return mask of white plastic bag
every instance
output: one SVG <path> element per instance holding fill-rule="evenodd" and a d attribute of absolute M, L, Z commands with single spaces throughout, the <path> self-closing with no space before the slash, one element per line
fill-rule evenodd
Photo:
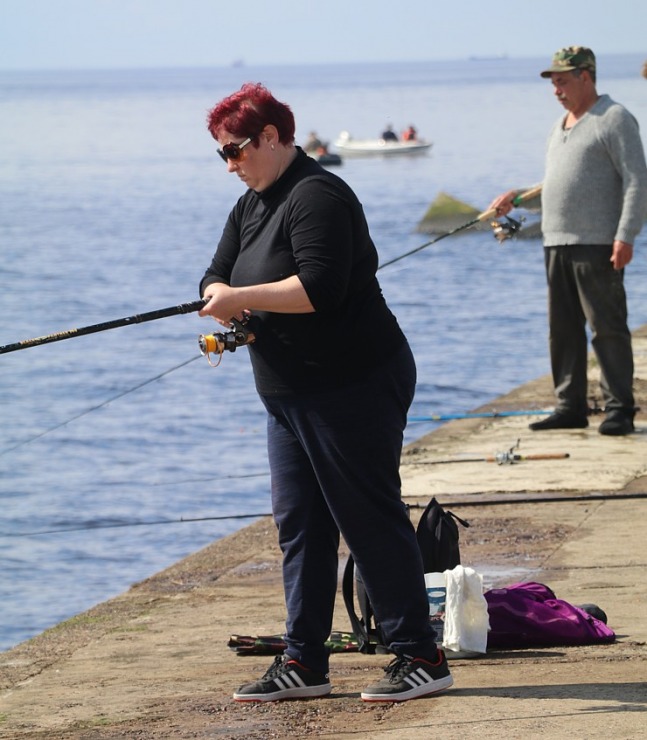
<path fill-rule="evenodd" d="M 486 653 L 489 622 L 487 602 L 483 594 L 483 577 L 471 568 L 458 565 L 452 570 L 445 570 L 446 595 L 443 642 L 443 647 L 454 652 L 465 652 Z"/>

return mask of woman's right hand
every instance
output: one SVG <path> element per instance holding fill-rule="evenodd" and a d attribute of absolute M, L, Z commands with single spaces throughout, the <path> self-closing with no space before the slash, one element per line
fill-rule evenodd
<path fill-rule="evenodd" d="M 231 327 L 232 318 L 239 320 L 243 319 L 245 309 L 238 306 L 236 289 L 222 283 L 215 283 L 208 286 L 205 290 L 203 298 L 209 302 L 198 312 L 201 317 L 210 316 L 224 327 Z"/>

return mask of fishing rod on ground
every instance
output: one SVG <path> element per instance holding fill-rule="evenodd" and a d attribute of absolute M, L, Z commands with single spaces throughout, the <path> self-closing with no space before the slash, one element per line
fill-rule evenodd
<path fill-rule="evenodd" d="M 408 416 L 407 421 L 412 422 L 446 421 L 464 419 L 497 418 L 519 416 L 544 415 L 554 414 L 554 410 L 538 409 L 522 409 L 520 410 L 490 411 L 459 413 L 437 414 Z M 591 397 L 591 404 L 588 409 L 588 415 L 594 415 L 604 413 L 604 408 L 599 405 L 595 397 Z"/>
<path fill-rule="evenodd" d="M 489 455 L 478 458 L 457 458 L 428 461 L 413 461 L 410 463 L 404 463 L 404 465 L 433 465 L 455 463 L 495 462 L 499 465 L 512 464 L 522 461 L 541 460 L 551 460 L 566 459 L 570 457 L 570 453 L 551 453 L 531 454 L 525 455 L 509 452 L 499 452 L 494 455 Z"/>
<path fill-rule="evenodd" d="M 603 502 L 617 500 L 640 500 L 647 499 L 647 492 L 635 492 L 631 493 L 617 492 L 593 492 L 575 495 L 547 495 L 525 496 L 521 498 L 515 498 L 511 497 L 441 502 L 440 505 L 444 508 L 479 507 L 507 505 L 577 502 L 586 503 L 596 501 Z M 75 532 L 91 530 L 147 526 L 153 526 L 239 519 L 259 519 L 273 516 L 271 512 L 259 512 L 257 513 L 172 519 L 81 525 L 77 526 L 27 532 L 0 532 L 0 536 L 16 538 L 54 534 L 65 534 Z M 405 503 L 408 509 L 425 509 L 428 504 L 414 503 Z"/>
<path fill-rule="evenodd" d="M 419 461 L 413 460 L 402 464 L 409 466 L 457 463 L 495 462 L 499 465 L 509 465 L 520 461 L 541 460 L 549 460 L 566 459 L 570 457 L 570 453 L 546 453 L 520 454 L 515 451 L 519 449 L 521 439 L 517 439 L 517 442 L 506 451 L 498 452 L 494 455 L 487 455 L 483 457 L 475 457 L 469 458 L 459 457 L 446 459 L 427 461 Z"/>
<path fill-rule="evenodd" d="M 463 413 L 435 414 L 427 415 L 409 416 L 407 420 L 411 422 L 446 421 L 461 419 L 498 418 L 516 416 L 543 415 L 553 414 L 553 410 L 522 409 L 524 410 L 519 410 L 503 411 Z"/>

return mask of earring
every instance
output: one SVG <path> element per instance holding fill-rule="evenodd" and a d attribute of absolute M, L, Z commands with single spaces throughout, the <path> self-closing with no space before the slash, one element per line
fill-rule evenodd
<path fill-rule="evenodd" d="M 272 151 L 273 149 L 274 151 L 275 147 L 272 143 L 271 148 Z"/>

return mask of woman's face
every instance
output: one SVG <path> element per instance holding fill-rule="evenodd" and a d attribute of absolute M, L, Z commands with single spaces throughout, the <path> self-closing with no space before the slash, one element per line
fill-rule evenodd
<path fill-rule="evenodd" d="M 273 159 L 271 155 L 271 144 L 264 130 L 255 140 L 244 145 L 239 151 L 239 157 L 227 157 L 227 168 L 229 173 L 236 173 L 246 186 L 260 193 L 276 180 L 276 174 L 272 165 Z M 227 144 L 243 145 L 247 137 L 240 137 L 223 130 L 219 135 L 217 140 L 222 150 L 227 151 Z"/>

